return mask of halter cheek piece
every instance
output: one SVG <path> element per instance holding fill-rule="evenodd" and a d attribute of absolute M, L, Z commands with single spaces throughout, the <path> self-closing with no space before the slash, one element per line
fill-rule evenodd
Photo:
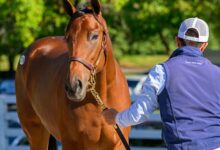
<path fill-rule="evenodd" d="M 71 20 L 75 20 L 75 19 L 84 15 L 85 14 L 93 14 L 94 17 L 97 21 L 103 28 L 104 29 L 103 34 L 102 45 L 101 50 L 100 50 L 97 58 L 95 64 L 92 64 L 87 61 L 84 59 L 79 57 L 75 57 L 73 56 L 69 58 L 69 61 L 70 63 L 75 61 L 80 63 L 84 65 L 87 69 L 93 72 L 95 72 L 95 71 L 100 59 L 102 50 L 104 50 L 105 60 L 105 62 L 104 67 L 106 64 L 107 60 L 106 43 L 106 31 L 104 26 L 93 11 L 93 10 L 88 9 L 85 9 L 78 11 L 73 14 L 71 18 Z"/>

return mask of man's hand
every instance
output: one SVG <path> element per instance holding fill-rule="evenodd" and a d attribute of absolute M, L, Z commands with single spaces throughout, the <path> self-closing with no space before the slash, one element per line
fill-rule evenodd
<path fill-rule="evenodd" d="M 112 107 L 111 109 L 107 109 L 102 112 L 102 114 L 104 117 L 106 121 L 109 125 L 115 125 L 116 124 L 115 119 L 118 112 L 114 109 Z"/>

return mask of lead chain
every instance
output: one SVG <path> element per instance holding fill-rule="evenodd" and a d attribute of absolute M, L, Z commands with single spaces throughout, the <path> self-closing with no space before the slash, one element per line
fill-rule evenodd
<path fill-rule="evenodd" d="M 102 101 L 98 93 L 95 88 L 96 83 L 95 78 L 95 74 L 92 70 L 89 81 L 89 86 L 88 91 L 90 91 L 93 96 L 98 104 L 101 108 L 103 110 L 107 109 L 107 108 Z"/>

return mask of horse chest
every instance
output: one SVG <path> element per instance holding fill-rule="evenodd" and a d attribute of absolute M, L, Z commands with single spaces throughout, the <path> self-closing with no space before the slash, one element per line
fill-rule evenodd
<path fill-rule="evenodd" d="M 99 123 L 93 121 L 92 123 L 86 123 L 83 125 L 78 126 L 78 132 L 79 136 L 83 138 L 84 140 L 88 140 L 88 141 L 96 143 L 100 140 L 101 134 L 101 127 Z"/>
<path fill-rule="evenodd" d="M 88 111 L 82 110 L 80 111 L 75 111 L 72 118 L 75 125 L 76 131 L 79 136 L 80 137 L 84 137 L 82 138 L 90 141 L 97 142 L 100 140 L 100 139 L 102 127 L 102 123 L 103 119 L 102 120 L 101 114 L 100 114 L 95 111 Z"/>

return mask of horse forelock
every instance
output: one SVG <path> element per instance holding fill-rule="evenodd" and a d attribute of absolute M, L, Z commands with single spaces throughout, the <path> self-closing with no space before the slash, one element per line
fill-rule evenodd
<path fill-rule="evenodd" d="M 85 9 L 79 10 L 72 14 L 71 18 L 67 26 L 66 31 L 67 33 L 71 27 L 72 22 L 76 19 L 86 14 L 93 14 L 94 13 L 93 10 L 86 8 Z"/>
<path fill-rule="evenodd" d="M 102 26 L 105 33 L 109 32 L 108 31 L 106 26 L 104 22 L 103 24 L 103 20 L 102 22 L 96 14 L 95 14 L 94 10 L 91 9 L 86 7 L 86 8 L 79 10 L 72 14 L 71 18 L 67 26 L 65 33 L 66 34 L 65 36 L 67 39 L 68 35 L 68 31 L 69 31 L 74 20 L 75 20 L 80 17 L 84 16 L 86 14 L 92 14 L 98 23 Z"/>

